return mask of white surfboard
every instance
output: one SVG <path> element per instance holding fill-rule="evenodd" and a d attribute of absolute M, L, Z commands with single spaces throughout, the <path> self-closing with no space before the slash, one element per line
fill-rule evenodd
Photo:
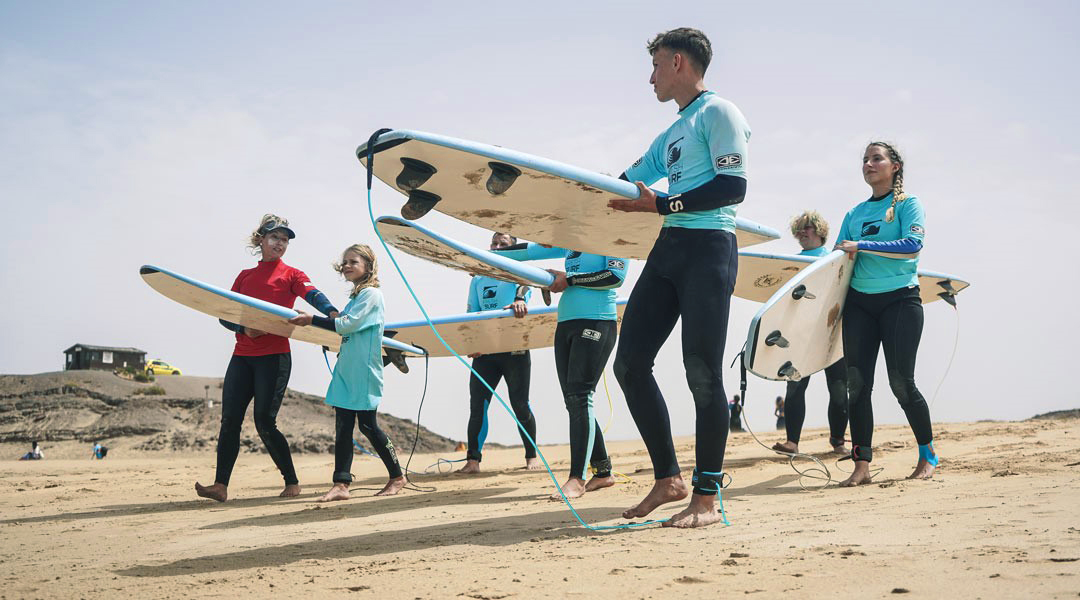
<path fill-rule="evenodd" d="M 491 231 L 505 232 L 533 241 L 595 254 L 646 259 L 662 226 L 662 216 L 650 213 L 628 213 L 609 209 L 607 203 L 612 197 L 636 198 L 640 192 L 633 183 L 543 158 L 499 147 L 416 131 L 394 130 L 380 135 L 374 147 L 374 175 L 391 187 L 409 196 L 401 216 L 415 221 L 432 209 Z M 742 247 L 780 238 L 778 231 L 739 217 L 736 221 L 738 245 Z M 357 149 L 357 158 L 367 166 L 367 143 Z"/>
<path fill-rule="evenodd" d="M 842 314 L 854 263 L 843 251 L 836 250 L 814 261 L 780 287 L 768 300 L 751 321 L 744 356 L 744 365 L 748 370 L 765 379 L 795 381 L 821 370 L 843 357 L 842 330 Z"/>
<path fill-rule="evenodd" d="M 809 265 L 817 261 L 819 257 L 801 255 L 771 254 L 740 250 L 739 255 L 739 264 L 734 296 L 757 302 L 765 302 L 782 286 Z M 966 281 L 952 275 L 926 270 L 918 270 L 921 300 L 925 304 L 943 299 L 951 304 L 955 304 L 955 295 L 971 285 Z M 897 255 L 878 254 L 883 256 L 892 257 Z"/>
<path fill-rule="evenodd" d="M 188 307 L 217 318 L 270 333 L 329 348 L 337 352 L 341 342 L 340 334 L 319 327 L 291 325 L 287 320 L 299 314 L 294 310 L 218 287 L 156 266 L 145 265 L 140 268 L 140 274 L 146 283 L 166 297 Z M 414 356 L 423 356 L 423 350 L 396 340 L 384 335 L 383 344 L 384 355 L 388 349 Z"/>
<path fill-rule="evenodd" d="M 528 315 L 520 319 L 514 317 L 512 310 L 483 311 L 433 319 L 433 323 L 445 341 L 461 356 L 479 352 L 486 354 L 552 347 L 557 323 L 557 306 L 536 308 L 530 307 Z M 387 335 L 393 334 L 394 340 L 425 349 L 433 357 L 453 356 L 438 340 L 425 320 L 393 324 L 387 323 L 385 331 Z M 620 326 L 627 299 L 619 299 L 616 303 Z"/>

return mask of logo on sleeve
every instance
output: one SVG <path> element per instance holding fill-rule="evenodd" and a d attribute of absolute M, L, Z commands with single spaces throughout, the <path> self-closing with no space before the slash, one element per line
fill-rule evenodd
<path fill-rule="evenodd" d="M 641 165 L 645 157 L 641 157 L 635 161 L 631 166 L 631 168 L 635 168 Z"/>
<path fill-rule="evenodd" d="M 681 159 L 681 148 L 678 144 L 685 138 L 680 137 L 668 145 L 667 154 L 667 167 L 669 168 Z"/>
<path fill-rule="evenodd" d="M 599 341 L 602 336 L 601 332 L 595 330 L 589 329 L 584 329 L 582 332 L 582 338 L 594 341 Z"/>
<path fill-rule="evenodd" d="M 909 227 L 911 233 L 922 235 L 924 234 L 924 229 L 921 225 L 914 224 Z"/>
<path fill-rule="evenodd" d="M 735 168 L 741 166 L 743 161 L 741 155 L 737 153 L 733 153 L 717 157 L 715 161 L 717 169 L 726 169 Z"/>
<path fill-rule="evenodd" d="M 607 259 L 607 267 L 611 269 L 618 269 L 620 270 L 625 268 L 625 261 L 618 259 Z"/>

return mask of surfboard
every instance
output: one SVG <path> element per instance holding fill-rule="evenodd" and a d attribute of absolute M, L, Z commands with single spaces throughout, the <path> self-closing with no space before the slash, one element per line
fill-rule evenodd
<path fill-rule="evenodd" d="M 777 290 L 805 268 L 820 258 L 813 256 L 763 253 L 741 250 L 739 254 L 739 264 L 734 296 L 757 302 L 766 302 Z M 927 270 L 917 270 L 922 302 L 926 304 L 943 299 L 951 304 L 955 305 L 955 296 L 961 291 L 969 287 L 970 283 L 956 276 Z"/>
<path fill-rule="evenodd" d="M 317 327 L 292 325 L 286 321 L 299 314 L 294 310 L 215 286 L 157 266 L 145 265 L 140 268 L 140 275 L 148 285 L 169 299 L 208 315 L 234 323 L 297 340 L 327 347 L 334 351 L 340 350 L 341 336 L 334 332 Z M 413 356 L 422 356 L 425 352 L 420 348 L 392 339 L 392 335 L 384 335 L 383 342 L 384 354 L 389 354 L 387 349 Z"/>
<path fill-rule="evenodd" d="M 414 222 L 393 216 L 383 216 L 376 219 L 376 227 L 384 241 L 407 254 L 433 262 L 443 266 L 476 275 L 488 276 L 500 280 L 529 286 L 548 287 L 554 282 L 554 276 L 545 270 L 489 251 L 479 249 L 450 238 Z"/>
<path fill-rule="evenodd" d="M 530 307 L 528 315 L 520 319 L 514 317 L 512 309 L 468 313 L 432 319 L 438 332 L 459 355 L 464 356 L 477 352 L 487 354 L 552 347 L 557 323 L 557 306 L 536 308 Z M 432 358 L 453 356 L 437 339 L 424 319 L 394 324 L 387 323 L 385 331 L 388 336 L 392 334 L 395 340 L 426 349 Z M 625 308 L 626 299 L 619 299 L 616 303 L 620 325 Z"/>
<path fill-rule="evenodd" d="M 607 208 L 611 197 L 638 198 L 639 191 L 633 183 L 555 161 L 500 147 L 428 133 L 406 130 L 392 130 L 381 135 L 373 148 L 373 175 L 408 197 L 401 210 L 402 217 L 413 221 L 434 210 L 492 231 L 505 232 L 540 243 L 596 254 L 642 259 L 647 257 L 661 229 L 662 217 L 651 213 L 626 213 Z M 736 218 L 736 234 L 740 248 L 780 238 L 776 230 L 742 218 Z M 361 163 L 367 166 L 367 143 L 355 151 Z"/>

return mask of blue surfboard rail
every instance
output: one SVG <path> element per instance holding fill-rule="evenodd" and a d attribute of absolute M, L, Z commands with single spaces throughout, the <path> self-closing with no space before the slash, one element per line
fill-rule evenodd
<path fill-rule="evenodd" d="M 381 135 L 374 148 L 374 153 L 413 140 L 471 153 L 487 158 L 546 173 L 585 184 L 601 190 L 626 198 L 635 199 L 639 197 L 640 192 L 634 183 L 556 161 L 497 146 L 413 130 L 395 129 Z M 736 228 L 773 239 L 778 239 L 782 236 L 777 230 L 741 217 L 736 217 Z M 366 158 L 367 144 L 363 143 L 356 150 L 357 158 L 363 165 Z M 653 191 L 662 196 L 668 194 L 654 189 Z"/>
<path fill-rule="evenodd" d="M 415 222 L 391 215 L 376 218 L 377 223 L 386 223 L 409 227 L 480 262 L 507 272 L 515 276 L 529 281 L 540 287 L 549 287 L 556 278 L 546 270 L 511 259 L 493 252 L 476 248 L 434 231 Z"/>
<path fill-rule="evenodd" d="M 435 325 L 450 325 L 494 319 L 514 316 L 514 311 L 510 309 L 493 310 L 458 314 L 431 319 L 431 323 Z M 427 320 L 422 319 L 391 323 L 385 323 L 385 330 L 394 330 L 429 325 Z M 553 306 L 534 308 L 529 306 L 529 315 L 541 315 L 557 313 L 559 307 Z M 628 299 L 619 297 L 616 301 L 616 306 L 626 305 Z"/>
<path fill-rule="evenodd" d="M 140 275 L 160 273 L 232 301 L 261 310 L 286 320 L 298 315 L 298 311 L 248 296 L 207 283 L 164 268 L 152 265 L 143 265 L 140 269 Z M 382 342 L 383 347 L 398 350 L 420 356 L 426 354 L 425 350 L 392 339 L 384 336 Z"/>

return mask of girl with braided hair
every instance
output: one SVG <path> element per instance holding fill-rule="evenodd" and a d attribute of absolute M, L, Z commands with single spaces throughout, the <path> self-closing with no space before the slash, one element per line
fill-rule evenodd
<path fill-rule="evenodd" d="M 846 251 L 854 262 L 851 283 L 843 313 L 844 358 L 847 362 L 850 429 L 855 470 L 841 486 L 853 486 L 869 482 L 873 425 L 871 395 L 878 349 L 883 349 L 891 389 L 903 409 L 919 445 L 919 461 L 910 478 L 930 479 L 938 463 L 928 406 L 914 382 L 915 361 L 923 326 L 923 313 L 917 276 L 918 254 L 922 249 L 924 234 L 924 211 L 921 201 L 903 190 L 903 160 L 895 148 L 888 143 L 875 141 L 869 144 L 864 153 L 862 170 L 865 182 L 872 188 L 872 196 L 848 212 L 839 231 L 837 248 Z M 861 249 L 876 253 L 856 254 Z"/>

